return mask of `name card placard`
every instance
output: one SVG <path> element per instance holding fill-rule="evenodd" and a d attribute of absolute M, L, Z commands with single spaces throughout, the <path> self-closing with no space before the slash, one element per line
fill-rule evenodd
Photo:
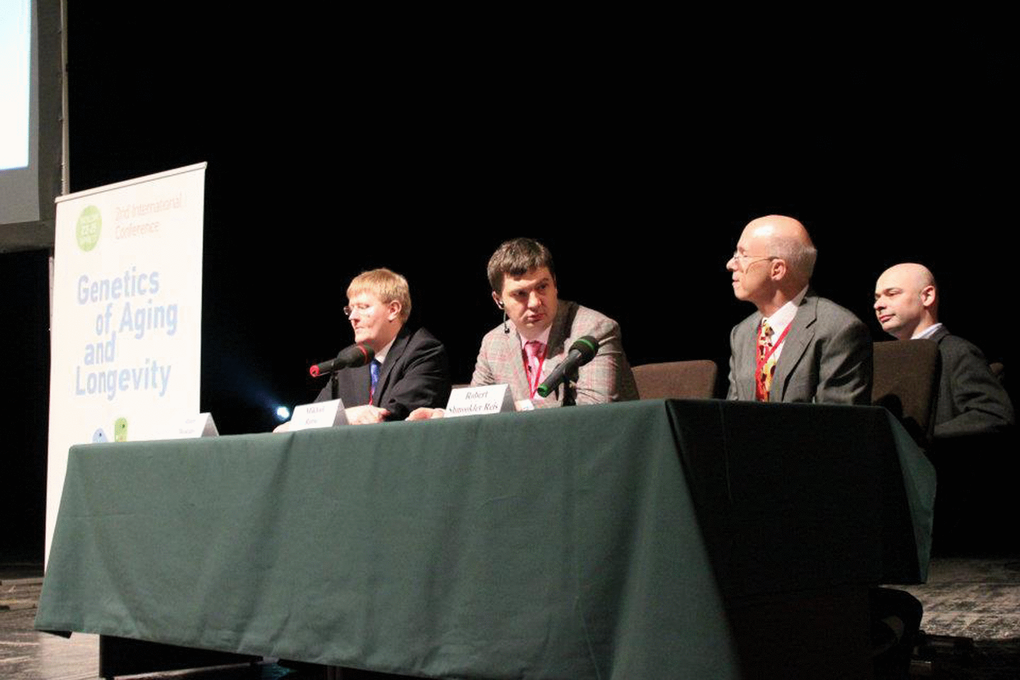
<path fill-rule="evenodd" d="M 348 424 L 342 400 L 338 399 L 329 401 L 300 405 L 295 408 L 290 424 L 289 431 L 338 426 Z"/>
<path fill-rule="evenodd" d="M 512 394 L 507 384 L 489 386 L 458 388 L 452 391 L 445 410 L 446 417 L 453 417 L 511 412 L 515 411 Z"/>
<path fill-rule="evenodd" d="M 185 419 L 178 427 L 174 437 L 183 439 L 192 438 L 211 437 L 220 436 L 216 427 L 211 413 L 201 413 L 196 416 L 192 416 Z"/>

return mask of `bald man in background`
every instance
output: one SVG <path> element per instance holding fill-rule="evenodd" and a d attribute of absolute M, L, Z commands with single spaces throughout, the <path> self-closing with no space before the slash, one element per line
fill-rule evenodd
<path fill-rule="evenodd" d="M 950 333 L 938 320 L 939 295 L 935 278 L 925 266 L 914 263 L 902 263 L 887 269 L 876 282 L 874 309 L 882 329 L 899 340 L 927 338 L 937 343 L 941 359 L 941 371 L 935 417 L 934 436 L 940 438 L 999 432 L 1014 424 L 1014 411 L 1007 393 L 997 378 L 993 375 L 983 354 L 975 345 Z"/>
<path fill-rule="evenodd" d="M 777 402 L 808 402 L 870 405 L 873 371 L 871 338 L 866 326 L 851 312 L 816 294 L 809 287 L 817 252 L 804 226 L 792 217 L 772 215 L 752 220 L 745 228 L 726 268 L 731 272 L 734 295 L 739 299 L 753 303 L 757 310 L 732 330 L 728 399 Z"/>

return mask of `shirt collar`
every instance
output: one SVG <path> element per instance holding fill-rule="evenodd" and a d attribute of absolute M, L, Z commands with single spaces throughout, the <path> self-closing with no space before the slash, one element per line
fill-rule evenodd
<path fill-rule="evenodd" d="M 807 293 L 808 286 L 805 286 L 796 296 L 785 304 L 773 314 L 765 319 L 776 335 L 781 334 L 794 318 L 800 305 Z"/>
<path fill-rule="evenodd" d="M 396 338 L 396 336 L 379 351 L 375 353 L 374 358 L 381 366 L 384 362 L 386 357 Z"/>
<path fill-rule="evenodd" d="M 926 328 L 922 331 L 915 333 L 910 339 L 924 339 L 929 338 L 936 332 L 943 327 L 943 323 L 939 322 Z"/>
<path fill-rule="evenodd" d="M 541 342 L 543 346 L 548 346 L 552 325 L 550 325 L 537 337 L 534 340 Z M 520 340 L 522 351 L 528 341 L 518 332 L 518 338 Z"/>

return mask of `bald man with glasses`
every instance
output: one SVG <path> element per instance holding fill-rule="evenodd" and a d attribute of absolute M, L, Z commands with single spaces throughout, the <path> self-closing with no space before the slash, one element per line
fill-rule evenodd
<path fill-rule="evenodd" d="M 732 330 L 728 399 L 776 402 L 807 402 L 849 404 L 870 404 L 872 383 L 872 343 L 867 327 L 851 312 L 814 293 L 809 286 L 817 253 L 807 231 L 799 221 L 785 216 L 771 215 L 752 220 L 743 231 L 735 251 L 727 263 L 735 298 L 753 303 L 757 310 Z"/>

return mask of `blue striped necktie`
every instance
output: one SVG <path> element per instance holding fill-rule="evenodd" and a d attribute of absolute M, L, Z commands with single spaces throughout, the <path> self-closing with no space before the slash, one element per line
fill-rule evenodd
<path fill-rule="evenodd" d="M 374 400 L 374 395 L 379 376 L 380 364 L 377 359 L 373 359 L 370 364 L 370 373 L 371 379 L 369 404 L 373 404 Z"/>

